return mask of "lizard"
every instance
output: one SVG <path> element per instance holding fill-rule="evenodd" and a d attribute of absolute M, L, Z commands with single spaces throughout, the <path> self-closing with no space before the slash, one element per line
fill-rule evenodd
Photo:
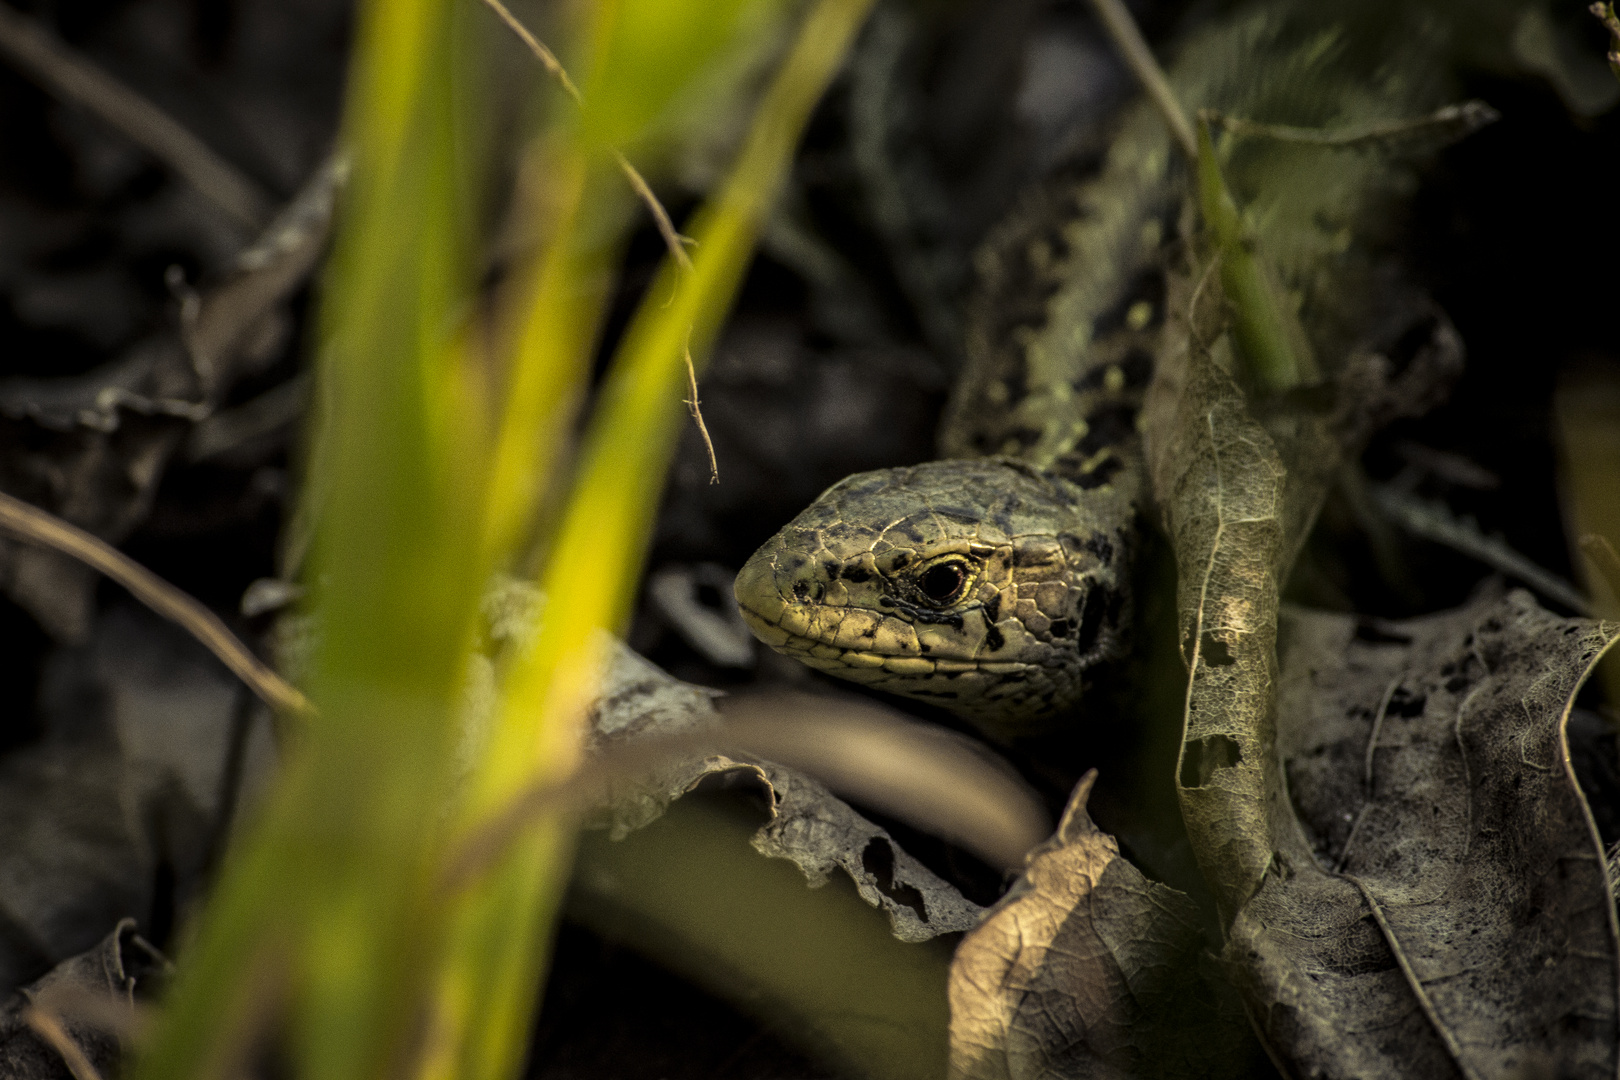
<path fill-rule="evenodd" d="M 1148 505 L 1138 414 L 1166 333 L 1167 275 L 1197 240 L 1190 167 L 1150 102 L 1129 106 L 1099 160 L 1070 164 L 1043 180 L 989 236 L 975 261 L 979 281 L 966 318 L 965 364 L 941 422 L 940 460 L 852 475 L 832 487 L 755 552 L 736 578 L 734 593 L 744 620 L 763 643 L 829 674 L 941 707 L 1002 740 L 1041 730 L 1076 710 L 1092 667 L 1119 658 L 1130 647 L 1134 558 Z M 1169 82 L 1182 104 L 1245 120 L 1222 139 L 1223 167 L 1246 207 L 1247 236 L 1268 259 L 1283 301 L 1297 316 L 1306 351 L 1330 361 L 1360 347 L 1389 349 L 1435 321 L 1434 307 L 1405 281 L 1388 251 L 1417 179 L 1410 162 L 1389 154 L 1390 132 L 1442 105 L 1451 89 L 1446 8 L 1370 0 L 1351 5 L 1302 5 L 1292 0 L 1260 0 L 1209 20 L 1186 36 L 1168 67 Z"/>

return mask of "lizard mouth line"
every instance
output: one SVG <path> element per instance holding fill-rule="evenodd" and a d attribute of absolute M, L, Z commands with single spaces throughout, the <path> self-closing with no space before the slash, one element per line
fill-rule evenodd
<path fill-rule="evenodd" d="M 813 666 L 881 670 L 893 675 L 922 676 L 940 675 L 946 676 L 975 672 L 1005 675 L 1026 671 L 1034 666 L 1025 662 L 935 657 L 909 652 L 897 653 L 835 645 L 821 639 L 800 635 L 766 619 L 745 605 L 739 603 L 739 610 L 755 632 L 775 650 L 796 655 Z"/>

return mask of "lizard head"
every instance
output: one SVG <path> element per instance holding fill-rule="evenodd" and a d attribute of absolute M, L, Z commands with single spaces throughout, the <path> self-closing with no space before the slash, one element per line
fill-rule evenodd
<path fill-rule="evenodd" d="M 934 704 L 1000 735 L 1029 730 L 1079 700 L 1083 668 L 1118 651 L 1129 576 L 1126 564 L 1131 514 L 1089 501 L 1112 493 L 1079 491 L 1074 485 L 1008 459 L 943 461 L 852 475 L 831 488 L 755 553 L 738 576 L 734 589 L 743 617 L 755 634 L 771 648 L 839 677 Z"/>

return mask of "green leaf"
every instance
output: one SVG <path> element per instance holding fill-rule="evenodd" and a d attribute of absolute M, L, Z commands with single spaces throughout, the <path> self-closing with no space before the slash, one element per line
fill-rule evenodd
<path fill-rule="evenodd" d="M 1212 234 L 1222 287 L 1231 304 L 1233 333 L 1248 371 L 1267 390 L 1284 390 L 1315 378 L 1316 372 L 1310 348 L 1296 315 L 1279 301 L 1277 291 L 1245 231 L 1239 211 L 1223 179 L 1206 117 L 1200 117 L 1197 130 L 1198 145 L 1197 184 L 1203 221 Z"/>

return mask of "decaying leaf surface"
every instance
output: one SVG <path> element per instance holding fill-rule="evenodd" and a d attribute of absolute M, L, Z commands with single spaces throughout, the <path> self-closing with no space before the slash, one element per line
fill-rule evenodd
<path fill-rule="evenodd" d="M 58 651 L 48 663 L 39 701 L 46 737 L 0 760 L 0 996 L 33 979 L 57 962 L 91 946 L 122 916 L 136 917 L 145 931 L 173 920 L 177 907 L 192 902 L 233 815 L 268 778 L 274 759 L 267 717 L 244 708 L 244 693 L 233 677 L 187 635 L 132 604 L 105 612 L 87 646 Z"/>
<path fill-rule="evenodd" d="M 1464 608 L 1401 623 L 1367 623 L 1348 616 L 1290 611 L 1284 617 L 1278 748 L 1293 801 L 1315 857 L 1302 862 L 1280 855 L 1231 927 L 1227 955 L 1243 979 L 1260 1025 L 1305 1074 L 1345 1076 L 1614 1076 L 1618 1066 L 1620 947 L 1601 844 L 1576 782 L 1564 733 L 1575 692 L 1620 625 L 1558 618 L 1540 609 L 1526 592 L 1486 597 Z"/>
<path fill-rule="evenodd" d="M 1148 879 L 1120 854 L 1117 842 L 1094 825 L 1085 807 L 1096 775 L 1092 770 L 1078 784 L 1054 837 L 1031 854 L 1023 876 L 958 948 L 951 969 L 951 1076 L 957 1080 L 1034 1080 L 1038 1078 L 1192 1077 L 1236 1074 L 1245 1045 L 1242 1015 L 1222 1008 L 1215 988 L 1199 971 L 1204 940 L 1197 906 L 1187 895 Z"/>
<path fill-rule="evenodd" d="M 711 777 L 751 780 L 763 785 L 773 813 L 751 840 L 753 848 L 766 857 L 789 859 L 801 868 L 813 888 L 824 884 L 832 870 L 841 869 L 852 879 L 863 900 L 887 913 L 896 938 L 914 943 L 972 927 L 983 911 L 902 849 L 885 830 L 866 820 L 819 782 L 803 774 L 769 762 L 711 755 L 672 760 L 642 782 L 617 786 L 601 814 L 615 839 L 656 820 L 670 804 Z M 618 643 L 594 713 L 594 742 L 676 732 L 720 722 L 713 705 L 715 692 L 677 681 L 623 645 Z"/>
<path fill-rule="evenodd" d="M 62 1050 L 75 1051 L 104 1076 L 115 1075 L 124 1049 L 120 1044 L 115 1018 L 129 1028 L 135 1021 L 135 993 L 138 983 L 143 993 L 165 976 L 169 963 L 136 933 L 134 919 L 121 919 L 100 942 L 88 950 L 64 960 L 34 982 L 15 991 L 0 1009 L 0 1074 L 11 1080 L 69 1080 L 73 1075 Z M 30 1009 L 43 1010 L 72 1048 L 50 1046 L 30 1023 Z"/>
<path fill-rule="evenodd" d="M 1289 616 L 1287 667 L 1276 659 L 1279 585 L 1332 473 L 1360 425 L 1304 412 L 1256 418 L 1220 353 L 1187 333 L 1174 392 L 1163 397 L 1148 436 L 1156 493 L 1177 553 L 1181 636 L 1190 672 L 1179 786 L 1187 829 L 1228 927 L 1226 959 L 1259 1029 L 1278 1056 L 1303 1074 L 1325 1076 L 1509 1076 L 1546 1064 L 1554 1075 L 1595 1076 L 1615 1073 L 1617 947 L 1601 847 L 1573 777 L 1562 731 L 1574 691 L 1614 629 L 1554 619 L 1524 595 L 1410 623 L 1360 641 L 1355 620 L 1334 615 Z"/>
<path fill-rule="evenodd" d="M 312 272 L 324 247 L 336 194 L 347 168 L 336 158 L 323 165 L 253 244 L 240 252 L 230 273 L 186 311 L 180 328 L 139 342 L 124 355 L 83 375 L 51 378 L 11 377 L 0 381 L 0 488 L 36 504 L 112 543 L 122 541 L 147 517 L 168 463 L 195 425 L 213 415 L 237 380 L 260 373 L 283 349 L 289 328 L 282 308 Z M 28 610 L 58 641 L 81 642 L 89 636 L 96 572 L 63 554 L 0 537 L 0 589 Z"/>
<path fill-rule="evenodd" d="M 1189 267 L 1170 274 L 1165 335 L 1144 409 L 1145 449 L 1156 502 L 1176 555 L 1179 638 L 1189 672 L 1183 745 L 1176 783 L 1189 836 L 1224 916 L 1229 918 L 1257 886 L 1272 858 L 1273 837 L 1292 830 L 1273 756 L 1276 621 L 1281 585 L 1343 461 L 1380 425 L 1426 410 L 1460 370 L 1463 347 L 1447 318 L 1419 293 L 1391 296 L 1387 314 L 1363 324 L 1363 335 L 1346 356 L 1333 358 L 1330 381 L 1302 396 L 1277 395 L 1255 410 L 1239 380 L 1231 337 L 1223 325 L 1219 285 L 1206 268 Z M 1403 341 L 1402 364 L 1389 359 Z"/>
<path fill-rule="evenodd" d="M 1147 453 L 1156 496 L 1176 554 L 1179 638 L 1189 671 L 1183 743 L 1177 781 L 1187 831 L 1225 919 L 1255 890 L 1272 858 L 1273 840 L 1287 816 L 1279 775 L 1272 762 L 1276 671 L 1275 638 L 1281 573 L 1296 549 L 1341 457 L 1325 419 L 1304 414 L 1279 417 L 1271 432 L 1251 415 L 1244 392 L 1231 373 L 1231 346 L 1225 336 L 1207 348 L 1188 299 L 1195 290 L 1183 278 L 1172 292 L 1173 319 L 1147 408 Z"/>
<path fill-rule="evenodd" d="M 1154 482 L 1177 551 L 1182 641 L 1190 672 L 1179 787 L 1188 831 L 1228 925 L 1227 961 L 1263 1035 L 1280 1057 L 1308 1076 L 1509 1076 L 1547 1063 L 1555 1075 L 1595 1076 L 1615 1073 L 1617 947 L 1602 850 L 1572 774 L 1562 729 L 1574 691 L 1614 629 L 1554 619 L 1522 594 L 1388 630 L 1385 641 L 1358 640 L 1353 618 L 1291 615 L 1287 667 L 1276 660 L 1279 585 L 1345 444 L 1326 420 L 1260 423 L 1218 357 L 1189 334 L 1174 411 L 1161 414 Z"/>
<path fill-rule="evenodd" d="M 1278 758 L 1277 725 L 1305 725 L 1296 695 L 1279 706 L 1277 688 L 1287 677 L 1276 659 L 1280 587 L 1340 466 L 1372 431 L 1395 415 L 1421 411 L 1460 364 L 1461 344 L 1442 314 L 1418 294 L 1391 286 L 1392 323 L 1373 304 L 1346 320 L 1336 350 L 1323 355 L 1326 382 L 1302 392 L 1249 398 L 1215 282 L 1196 264 L 1172 276 L 1166 337 L 1144 419 L 1155 498 L 1176 554 L 1180 638 L 1188 671 L 1184 735 L 1177 785 L 1188 834 L 1227 928 L 1226 960 L 1262 1035 L 1285 1066 L 1312 1076 L 1499 1076 L 1552 1059 L 1585 1076 L 1585 1056 L 1605 1038 L 1613 1044 L 1614 954 L 1607 894 L 1577 885 L 1547 910 L 1561 913 L 1543 928 L 1548 945 L 1529 932 L 1550 885 L 1604 869 L 1572 775 L 1562 794 L 1532 784 L 1513 789 L 1468 742 L 1453 709 L 1428 738 L 1456 749 L 1456 761 L 1413 755 L 1388 775 L 1402 812 L 1368 809 L 1348 857 L 1378 871 L 1358 879 L 1352 866 L 1318 862 L 1294 805 L 1317 807 L 1321 835 L 1345 839 L 1365 799 L 1349 797 L 1365 782 L 1360 762 L 1291 758 L 1287 779 Z M 1441 646 L 1460 666 L 1471 648 L 1480 671 L 1464 679 L 1458 666 L 1437 677 L 1440 685 L 1514 700 L 1512 738 L 1540 739 L 1539 768 L 1567 770 L 1560 720 L 1595 646 L 1561 624 L 1538 646 L 1526 617 L 1500 615 L 1494 654 L 1483 651 L 1480 619 Z M 1606 972 L 1598 998 L 1578 1002 L 1542 992 L 1530 1010 L 1515 1005 L 1530 963 L 1558 968 L 1566 945 Z M 1583 855 L 1543 834 L 1534 841 L 1552 859 L 1544 873 L 1523 860 L 1488 869 L 1481 845 L 1516 843 L 1559 820 L 1585 831 Z M 1289 663 L 1308 667 L 1345 662 L 1343 641 L 1293 646 Z M 1400 673 L 1423 679 L 1424 656 L 1394 656 L 1379 693 Z M 1501 902 L 1508 921 L 1494 937 L 1478 906 Z M 1571 946 L 1564 925 L 1573 918 L 1603 932 Z M 1443 839 L 1451 812 L 1463 830 L 1493 830 L 1466 841 Z M 1391 346 L 1390 329 L 1404 323 L 1418 351 Z M 1449 782 L 1462 785 L 1449 802 L 1433 786 Z M 1536 679 L 1568 669 L 1567 685 Z M 1369 725 L 1382 700 L 1376 694 L 1366 706 Z"/>
<path fill-rule="evenodd" d="M 658 819 L 672 803 L 703 783 L 749 782 L 762 787 L 772 814 L 750 841 L 760 855 L 794 861 L 814 888 L 825 883 L 833 870 L 842 869 L 851 878 L 863 900 L 887 913 L 896 938 L 915 943 L 975 926 L 983 910 L 907 853 L 885 830 L 867 820 L 816 779 L 767 761 L 712 754 L 672 758 L 639 781 L 617 782 L 590 820 L 618 840 Z M 590 713 L 590 750 L 599 750 L 621 740 L 688 732 L 721 723 L 713 702 L 719 693 L 676 680 L 617 640 L 607 651 L 609 665 Z M 494 586 L 484 601 L 492 639 L 497 643 L 515 639 L 534 625 L 534 608 L 542 602 L 535 588 L 505 579 Z M 493 673 L 475 673 L 467 723 L 474 733 L 480 728 L 493 693 Z"/>

